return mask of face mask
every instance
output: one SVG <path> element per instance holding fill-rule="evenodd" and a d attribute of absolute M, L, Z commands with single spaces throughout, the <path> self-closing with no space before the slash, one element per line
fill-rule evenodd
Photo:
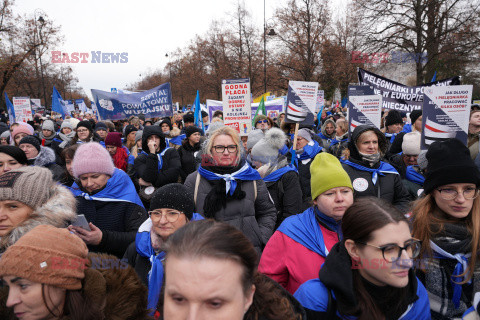
<path fill-rule="evenodd" d="M 371 167 L 380 161 L 380 153 L 370 154 L 364 154 L 359 152 L 362 158 L 362 160 L 370 164 Z"/>

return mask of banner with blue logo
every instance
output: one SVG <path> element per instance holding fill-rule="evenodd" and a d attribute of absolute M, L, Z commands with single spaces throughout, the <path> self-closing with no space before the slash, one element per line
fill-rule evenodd
<path fill-rule="evenodd" d="M 126 119 L 133 115 L 137 115 L 144 114 L 146 118 L 159 117 L 169 117 L 173 115 L 172 106 L 172 97 L 170 83 L 166 83 L 144 92 L 125 94 L 127 93 L 114 93 L 93 89 L 91 90 L 98 112 L 99 120 L 119 120 Z"/>
<path fill-rule="evenodd" d="M 381 120 L 382 95 L 374 95 L 374 90 L 371 86 L 357 85 L 349 85 L 348 90 L 348 112 L 349 134 L 349 140 L 351 134 L 356 127 L 360 125 L 369 125 L 374 126 L 380 129 Z"/>

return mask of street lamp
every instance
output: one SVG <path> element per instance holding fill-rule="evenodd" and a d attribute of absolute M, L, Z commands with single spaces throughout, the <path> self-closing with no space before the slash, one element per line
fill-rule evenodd
<path fill-rule="evenodd" d="M 266 58 L 266 36 L 268 35 L 271 36 L 275 36 L 276 34 L 275 30 L 272 27 L 269 31 L 268 34 L 267 34 L 266 15 L 266 0 L 264 0 L 264 26 L 263 30 L 264 54 L 264 93 L 268 92 L 267 91 L 267 87 Z"/>
<path fill-rule="evenodd" d="M 41 32 L 41 30 L 45 24 L 45 20 L 44 20 L 43 16 L 40 15 L 37 20 L 37 11 L 41 11 L 40 9 L 36 9 L 34 12 L 35 33 L 34 36 L 37 32 L 37 22 L 41 23 L 40 24 L 40 27 L 38 33 L 40 44 L 43 42 Z M 45 105 L 45 109 L 47 109 L 47 102 L 45 85 L 43 67 L 42 60 L 41 58 L 42 54 L 40 48 L 38 49 L 39 55 L 40 67 L 42 83 L 43 92 L 43 96 Z"/>

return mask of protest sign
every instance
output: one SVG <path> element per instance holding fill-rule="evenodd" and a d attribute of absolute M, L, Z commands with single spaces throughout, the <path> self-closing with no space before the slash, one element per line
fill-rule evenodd
<path fill-rule="evenodd" d="M 324 90 L 318 90 L 316 106 L 315 112 L 318 114 L 324 105 Z"/>
<path fill-rule="evenodd" d="M 36 112 L 37 110 L 42 108 L 41 103 L 41 99 L 30 99 L 31 106 L 32 110 Z"/>
<path fill-rule="evenodd" d="M 286 122 L 301 123 L 307 125 L 314 125 L 314 116 L 317 100 L 318 86 L 318 82 L 289 81 L 289 84 L 287 97 L 286 118 Z"/>
<path fill-rule="evenodd" d="M 355 128 L 360 125 L 367 125 L 374 126 L 380 129 L 381 121 L 381 117 L 382 99 L 381 95 L 375 95 L 372 87 L 359 85 L 349 85 L 348 90 L 348 112 L 349 134 L 349 138 Z"/>
<path fill-rule="evenodd" d="M 173 115 L 172 106 L 172 96 L 170 87 L 170 83 L 166 83 L 144 92 L 134 93 L 114 93 L 93 89 L 91 90 L 94 101 L 98 111 L 98 115 L 101 120 L 120 120 L 125 119 L 133 115 L 137 115 L 144 114 L 146 118 L 159 117 L 169 117 Z"/>
<path fill-rule="evenodd" d="M 472 85 L 462 85 L 458 86 L 430 87 L 425 89 L 425 95 L 423 103 L 422 126 L 423 126 L 421 144 L 421 149 L 427 149 L 430 144 L 436 141 L 441 141 L 450 138 L 456 138 L 466 145 L 468 138 L 468 132 L 470 109 L 473 87 Z"/>
<path fill-rule="evenodd" d="M 70 114 L 75 111 L 75 109 L 74 100 L 65 100 L 66 104 L 65 105 L 69 114 Z"/>
<path fill-rule="evenodd" d="M 248 78 L 246 79 L 232 79 L 222 80 L 222 99 L 224 124 L 232 127 L 243 136 L 247 135 L 251 129 L 251 105 L 250 82 Z"/>
<path fill-rule="evenodd" d="M 266 115 L 273 119 L 278 118 L 280 113 L 284 112 L 285 107 L 283 98 L 277 98 L 270 101 L 265 102 Z M 213 119 L 213 114 L 218 110 L 223 111 L 223 105 L 222 101 L 213 100 L 207 99 L 206 101 L 206 105 L 209 115 L 209 119 Z M 251 114 L 255 114 L 258 107 L 259 103 L 251 103 Z"/>
<path fill-rule="evenodd" d="M 76 103 L 78 107 L 81 112 L 87 112 L 88 110 L 86 105 L 84 101 L 84 99 L 76 99 L 75 101 L 75 105 Z"/>
<path fill-rule="evenodd" d="M 207 99 L 206 101 L 206 105 L 209 115 L 209 119 L 211 119 L 213 118 L 213 114 L 218 110 L 223 111 L 223 102 L 221 101 Z"/>
<path fill-rule="evenodd" d="M 437 86 L 459 85 L 460 81 L 458 76 L 433 82 L 417 86 L 410 87 L 391 80 L 365 70 L 358 68 L 358 76 L 359 84 L 372 86 L 374 90 L 374 94 L 378 94 L 382 95 L 382 108 L 390 109 L 394 109 L 399 111 L 403 111 L 408 113 L 414 110 L 421 110 L 423 102 L 424 91 L 426 87 Z"/>
<path fill-rule="evenodd" d="M 15 115 L 15 121 L 18 122 L 25 122 L 33 120 L 31 105 L 29 97 L 14 97 L 13 99 L 13 103 Z"/>

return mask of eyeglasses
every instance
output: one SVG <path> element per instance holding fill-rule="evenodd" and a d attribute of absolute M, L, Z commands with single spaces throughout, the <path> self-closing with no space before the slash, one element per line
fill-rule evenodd
<path fill-rule="evenodd" d="M 405 250 L 410 259 L 416 258 L 419 254 L 421 249 L 421 240 L 412 239 L 408 240 L 404 247 L 401 247 L 396 244 L 390 244 L 380 247 L 361 242 L 356 241 L 357 243 L 373 247 L 381 250 L 384 260 L 388 262 L 394 262 L 400 258 L 403 250 Z"/>
<path fill-rule="evenodd" d="M 266 120 L 260 120 L 256 122 L 258 123 L 256 124 L 260 123 L 261 124 L 265 124 L 269 122 Z"/>
<path fill-rule="evenodd" d="M 228 153 L 235 153 L 237 150 L 237 145 L 231 145 L 227 146 L 217 145 L 218 146 L 213 146 L 213 150 L 214 149 L 216 153 L 224 153 L 225 149 L 229 150 L 228 151 Z"/>
<path fill-rule="evenodd" d="M 458 191 L 454 188 L 444 188 L 436 190 L 439 192 L 442 199 L 447 200 L 451 200 L 455 199 L 458 195 L 459 191 Z M 478 190 L 477 188 L 472 187 L 468 187 L 462 191 L 463 195 L 464 198 L 468 200 L 474 199 L 479 195 Z"/>
<path fill-rule="evenodd" d="M 154 210 L 147 213 L 150 215 L 151 220 L 161 220 L 163 216 L 168 222 L 172 222 L 172 223 L 177 221 L 179 217 L 182 212 L 174 211 L 169 211 L 164 214 L 163 213 L 159 211 Z"/>
<path fill-rule="evenodd" d="M 90 131 L 87 129 L 80 129 L 82 130 L 77 130 L 77 133 L 84 133 Z"/>

